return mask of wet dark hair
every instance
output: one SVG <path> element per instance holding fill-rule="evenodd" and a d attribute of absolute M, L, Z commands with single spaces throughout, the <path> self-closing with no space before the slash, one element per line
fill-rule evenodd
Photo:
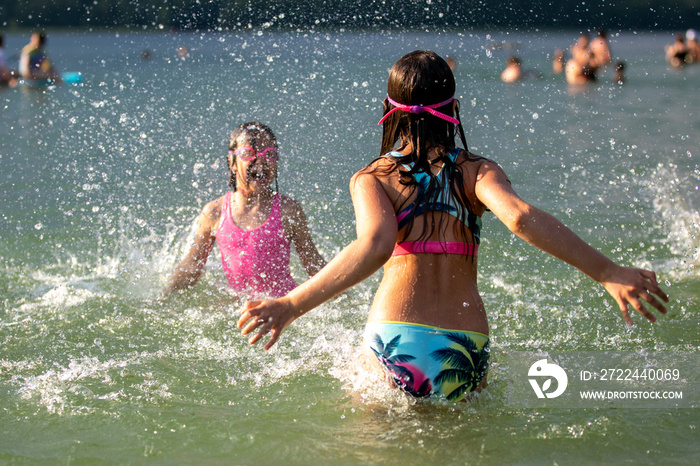
<path fill-rule="evenodd" d="M 387 158 L 394 162 L 386 170 L 386 175 L 399 169 L 401 185 L 418 186 L 412 174 L 422 172 L 429 175 L 430 181 L 427 190 L 419 190 L 407 228 L 406 236 L 410 233 L 416 213 L 422 211 L 429 211 L 433 218 L 425 220 L 420 239 L 427 238 L 435 228 L 444 229 L 445 216 L 435 217 L 435 211 L 424 208 L 437 202 L 440 191 L 436 176 L 432 174 L 428 157 L 430 149 L 436 150 L 449 181 L 450 196 L 456 200 L 457 218 L 468 218 L 470 203 L 462 182 L 463 178 L 460 168 L 446 156 L 455 148 L 455 126 L 468 158 L 478 159 L 469 152 L 459 114 L 459 102 L 454 106 L 457 125 L 437 117 L 427 112 L 415 113 L 396 111 L 387 117 L 383 124 L 383 132 L 380 157 L 393 150 L 397 142 L 401 142 L 399 150 L 410 143 L 414 151 L 408 156 Z M 445 101 L 454 96 L 456 87 L 453 73 L 446 61 L 432 51 L 418 50 L 405 55 L 394 64 L 390 71 L 387 88 L 389 98 L 404 105 L 429 105 Z M 435 110 L 448 115 L 453 115 L 453 101 Z M 463 236 L 468 238 L 466 226 L 460 220 L 454 228 L 460 229 Z M 387 114 L 393 107 L 385 98 L 382 113 Z M 413 167 L 405 172 L 401 167 L 407 163 L 413 163 Z"/>
<path fill-rule="evenodd" d="M 387 87 L 389 97 L 395 101 L 405 105 L 429 105 L 444 101 L 454 96 L 456 86 L 453 74 L 448 64 L 434 52 L 418 50 L 405 55 L 394 64 L 390 71 Z M 381 155 L 393 149 L 397 140 L 410 141 L 416 150 L 417 163 L 427 168 L 427 148 L 441 146 L 449 148 L 454 146 L 454 125 L 425 112 L 416 114 L 397 110 L 384 121 L 381 151 Z M 452 115 L 452 101 L 442 107 L 435 109 L 439 112 Z M 383 104 L 385 115 L 393 106 L 385 99 Z M 462 142 L 466 149 L 466 142 L 461 125 L 458 125 Z M 457 119 L 459 119 L 459 110 L 457 105 Z"/>
<path fill-rule="evenodd" d="M 252 121 L 241 124 L 232 131 L 229 138 L 228 151 L 235 151 L 237 148 L 237 142 L 241 135 L 245 135 L 252 145 L 256 147 L 258 140 L 262 137 L 266 137 L 272 140 L 274 147 L 278 148 L 277 140 L 274 133 L 270 127 L 262 123 L 256 121 Z M 228 168 L 229 179 L 228 184 L 236 192 L 236 176 L 231 167 L 235 161 L 235 156 L 226 155 L 226 165 Z M 279 192 L 277 181 L 277 176 L 275 176 L 275 187 L 277 192 Z M 229 157 L 232 157 L 232 163 L 229 163 Z"/>
<path fill-rule="evenodd" d="M 518 56 L 512 55 L 508 57 L 507 62 L 509 64 L 522 64 L 521 60 Z"/>
<path fill-rule="evenodd" d="M 4 35 L 2 34 L 0 34 L 0 48 L 4 47 Z"/>

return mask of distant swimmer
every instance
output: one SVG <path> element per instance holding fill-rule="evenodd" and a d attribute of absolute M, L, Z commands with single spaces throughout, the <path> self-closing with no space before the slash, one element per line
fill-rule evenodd
<path fill-rule="evenodd" d="M 184 46 L 180 46 L 177 50 L 177 54 L 179 59 L 184 60 L 188 57 L 189 53 L 189 52 L 188 48 Z"/>
<path fill-rule="evenodd" d="M 522 80 L 525 76 L 523 71 L 521 59 L 519 57 L 512 55 L 507 60 L 507 66 L 502 72 L 500 77 L 503 82 L 509 83 L 513 83 Z"/>
<path fill-rule="evenodd" d="M 571 58 L 566 64 L 565 71 L 566 83 L 579 85 L 594 82 L 598 79 L 596 74 L 597 68 L 588 61 L 582 61 L 582 57 L 580 55 L 579 58 Z M 592 55 L 588 55 L 589 58 Z"/>
<path fill-rule="evenodd" d="M 564 69 L 565 59 L 565 52 L 561 49 L 556 49 L 554 53 L 554 57 L 552 63 L 552 69 L 555 74 L 559 74 L 563 73 Z"/>
<path fill-rule="evenodd" d="M 7 67 L 7 63 L 4 50 L 4 36 L 0 33 L 0 86 L 10 86 L 14 85 L 16 81 L 11 70 Z"/>
<path fill-rule="evenodd" d="M 621 61 L 616 62 L 614 69 L 613 83 L 621 85 L 625 83 L 626 79 L 624 72 L 625 70 L 625 63 Z"/>
<path fill-rule="evenodd" d="M 277 186 L 277 173 L 279 150 L 275 135 L 269 127 L 259 122 L 249 122 L 238 126 L 230 135 L 227 160 L 230 191 L 205 205 L 198 219 L 194 241 L 187 255 L 176 267 L 169 282 L 163 291 L 164 296 L 196 284 L 202 274 L 215 241 L 220 251 L 224 273 L 232 289 L 242 297 L 255 298 L 282 296 L 295 288 L 297 283 L 290 273 L 290 246 L 293 245 L 306 272 L 311 276 L 315 275 L 326 263 L 317 250 L 309 231 L 306 218 L 300 203 L 279 193 Z"/>
<path fill-rule="evenodd" d="M 60 83 L 61 79 L 60 75 L 56 70 L 44 49 L 46 42 L 46 38 L 44 34 L 39 32 L 35 32 L 31 35 L 30 42 L 22 50 L 20 56 L 19 71 L 22 78 L 29 81 L 46 80 Z"/>
<path fill-rule="evenodd" d="M 686 45 L 692 63 L 700 63 L 700 43 L 698 43 L 696 31 L 690 28 L 686 33 Z"/>
<path fill-rule="evenodd" d="M 581 63 L 591 63 L 591 55 L 589 35 L 586 33 L 582 33 L 574 44 L 570 48 L 570 52 L 572 57 Z"/>
<path fill-rule="evenodd" d="M 589 38 L 587 34 L 583 33 L 574 45 L 570 49 L 572 58 L 567 61 L 565 68 L 565 75 L 567 83 L 579 85 L 596 81 L 597 77 L 596 73 L 598 68 L 596 58 L 590 47 Z"/>
<path fill-rule="evenodd" d="M 507 60 L 507 65 L 501 74 L 501 81 L 508 83 L 514 83 L 525 79 L 536 78 L 538 79 L 542 77 L 541 73 L 535 70 L 527 70 L 523 68 L 522 61 L 518 56 L 512 55 Z"/>
<path fill-rule="evenodd" d="M 683 34 L 677 34 L 675 37 L 674 43 L 665 47 L 666 60 L 670 66 L 677 68 L 683 67 L 690 62 L 690 52 L 685 42 Z"/>
<path fill-rule="evenodd" d="M 601 68 L 610 64 L 612 60 L 611 49 L 607 37 L 607 32 L 603 29 L 598 29 L 596 37 L 590 41 L 590 47 L 589 47 L 595 61 L 595 67 Z"/>

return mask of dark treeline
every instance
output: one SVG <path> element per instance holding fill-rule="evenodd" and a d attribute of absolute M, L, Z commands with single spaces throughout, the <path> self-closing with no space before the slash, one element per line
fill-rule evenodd
<path fill-rule="evenodd" d="M 154 29 L 210 30 L 214 29 L 231 30 L 265 27 L 276 29 L 343 28 L 460 28 L 465 29 L 488 28 L 570 28 L 585 29 L 593 27 L 626 30 L 681 30 L 698 26 L 700 15 L 698 0 L 591 0 L 584 1 L 564 0 L 450 0 L 348 0 L 340 1 L 318 0 L 26 0 L 0 0 L 0 25 L 4 28 L 87 27 L 126 27 Z"/>

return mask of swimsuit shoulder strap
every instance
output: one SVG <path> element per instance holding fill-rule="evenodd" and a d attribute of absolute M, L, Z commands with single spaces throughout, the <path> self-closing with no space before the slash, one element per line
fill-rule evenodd
<path fill-rule="evenodd" d="M 232 192 L 230 191 L 223 196 L 219 219 L 216 231 L 213 232 L 215 237 L 217 232 L 222 231 L 222 228 L 226 228 L 227 222 L 228 224 L 229 218 L 232 223 L 231 206 L 230 207 Z"/>
<path fill-rule="evenodd" d="M 231 205 L 231 200 L 233 193 L 231 190 L 224 195 L 224 197 L 221 214 L 232 218 Z"/>
<path fill-rule="evenodd" d="M 284 225 L 282 211 L 282 196 L 278 193 L 276 193 L 273 198 L 273 202 L 271 210 L 268 218 L 266 222 L 268 226 L 281 232 L 282 236 L 286 238 L 286 236 L 284 233 Z"/>
<path fill-rule="evenodd" d="M 282 201 L 280 193 L 276 193 L 273 198 L 273 202 L 269 218 L 271 219 L 274 218 L 279 218 L 281 221 L 282 215 L 282 209 L 281 205 Z"/>

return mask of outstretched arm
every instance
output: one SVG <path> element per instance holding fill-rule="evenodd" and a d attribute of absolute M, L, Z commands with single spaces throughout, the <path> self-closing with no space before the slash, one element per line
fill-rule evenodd
<path fill-rule="evenodd" d="M 664 315 L 667 311 L 659 298 L 668 303 L 668 298 L 658 284 L 654 272 L 641 269 L 620 266 L 589 245 L 553 216 L 523 201 L 513 190 L 504 173 L 492 163 L 485 163 L 480 170 L 476 185 L 476 192 L 478 199 L 498 217 L 513 233 L 534 246 L 575 267 L 596 281 L 602 284 L 618 304 L 627 324 L 633 325 L 628 309 L 629 304 L 652 323 L 656 320 L 655 316 L 647 310 L 642 301 L 646 301 Z"/>
<path fill-rule="evenodd" d="M 163 297 L 166 297 L 174 291 L 187 288 L 196 284 L 203 271 L 215 240 L 213 229 L 218 218 L 217 212 L 220 212 L 220 204 L 218 200 L 206 205 L 198 218 L 196 231 L 194 241 L 190 249 L 185 257 L 175 268 L 172 276 L 169 282 L 163 290 Z"/>
<path fill-rule="evenodd" d="M 350 186 L 356 217 L 357 239 L 350 243 L 317 274 L 284 297 L 276 300 L 247 302 L 238 323 L 244 335 L 257 331 L 248 341 L 253 345 L 271 331 L 271 336 L 264 348 L 270 349 L 279 338 L 283 330 L 293 321 L 305 313 L 367 278 L 382 266 L 391 256 L 397 235 L 397 224 L 393 207 L 381 184 L 372 174 L 356 174 L 351 181 Z"/>

